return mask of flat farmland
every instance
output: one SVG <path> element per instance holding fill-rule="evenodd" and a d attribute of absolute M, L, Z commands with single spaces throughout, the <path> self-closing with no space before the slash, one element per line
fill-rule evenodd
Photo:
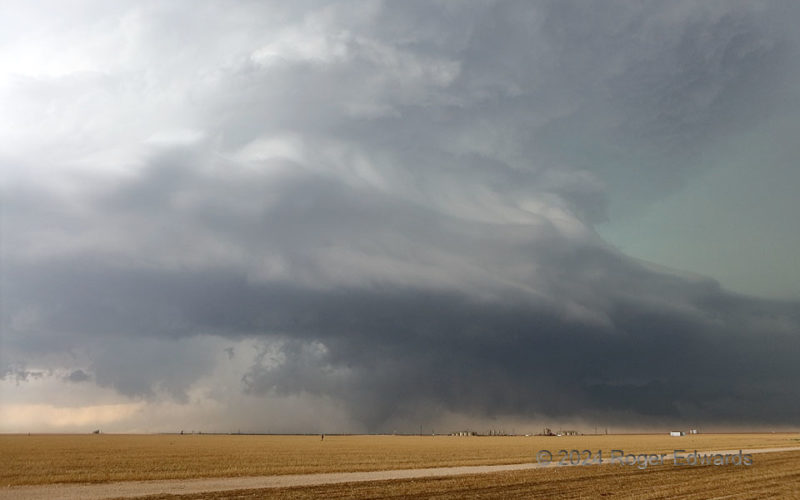
<path fill-rule="evenodd" d="M 95 483 L 117 481 L 255 476 L 384 470 L 475 465 L 534 463 L 536 452 L 541 449 L 550 450 L 555 455 L 560 449 L 601 450 L 608 455 L 613 448 L 623 450 L 627 453 L 664 453 L 674 449 L 701 450 L 753 449 L 800 446 L 800 434 L 703 434 L 680 437 L 661 435 L 619 435 L 548 437 L 356 436 L 326 436 L 323 442 L 316 436 L 209 435 L 0 435 L 0 485 L 30 485 L 60 483 Z"/>
<path fill-rule="evenodd" d="M 156 495 L 144 497 L 148 500 L 253 500 L 263 498 L 286 500 L 302 500 L 318 498 L 337 499 L 374 499 L 436 498 L 441 500 L 526 498 L 565 499 L 605 498 L 647 500 L 680 498 L 684 500 L 781 498 L 785 499 L 800 498 L 800 452 L 757 454 L 751 467 L 676 467 L 669 465 L 652 467 L 645 470 L 614 465 L 575 467 L 564 467 L 489 474 L 390 481 L 381 481 L 266 490 L 259 489 L 178 495 Z"/>

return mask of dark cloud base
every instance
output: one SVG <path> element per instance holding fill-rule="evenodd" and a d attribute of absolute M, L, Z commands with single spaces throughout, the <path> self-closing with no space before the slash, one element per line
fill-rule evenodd
<path fill-rule="evenodd" d="M 248 396 L 295 395 L 334 400 L 369 431 L 451 414 L 477 418 L 588 419 L 641 427 L 675 422 L 727 426 L 794 425 L 800 410 L 800 303 L 756 299 L 729 293 L 712 280 L 662 271 L 623 255 L 601 239 L 594 225 L 653 207 L 716 167 L 726 147 L 769 123 L 772 131 L 797 122 L 797 2 L 744 3 L 608 2 L 600 9 L 582 2 L 508 2 L 441 4 L 426 2 L 255 4 L 217 10 L 217 5 L 124 3 L 83 11 L 54 5 L 6 23 L 13 49 L 32 59 L 0 91 L 11 107 L 0 157 L 3 197 L 0 243 L 0 374 L 23 385 L 58 372 L 55 357 L 70 358 L 60 384 L 90 392 L 97 385 L 155 403 L 163 396 L 188 404 L 190 390 L 229 361 Z M 258 349 L 250 366 L 243 349 L 213 344 L 255 338 Z M 75 45 L 75 56 L 55 64 L 35 57 Z M 796 143 L 790 127 L 776 141 L 794 156 Z M 210 381 L 209 395 L 230 390 L 227 381 Z M 740 238 L 751 235 L 744 206 Z M 45 26 L 34 35 L 15 26 Z M 773 234 L 792 232 L 777 222 Z"/>
<path fill-rule="evenodd" d="M 41 348 L 51 336 L 89 333 L 94 342 L 112 341 L 120 336 L 165 336 L 188 341 L 202 331 L 235 338 L 256 337 L 281 341 L 279 366 L 256 362 L 242 379 L 242 390 L 254 395 L 311 393 L 330 396 L 343 402 L 355 418 L 371 430 L 383 430 L 386 421 L 450 411 L 476 416 L 510 415 L 533 418 L 580 417 L 642 425 L 670 422 L 729 424 L 790 424 L 800 409 L 800 393 L 791 381 L 800 376 L 797 304 L 756 300 L 732 295 L 707 284 L 683 283 L 684 295 L 693 297 L 690 312 L 664 312 L 647 304 L 648 299 L 625 294 L 625 290 L 608 290 L 610 324 L 597 326 L 573 320 L 534 302 L 477 300 L 465 294 L 403 288 L 309 290 L 283 285 L 253 283 L 240 273 L 221 271 L 194 273 L 114 269 L 80 262 L 25 269 L 11 277 L 15 290 L 23 300 L 27 291 L 50 289 L 42 305 L 50 306 Z M 127 353 L 144 372 L 156 360 L 134 350 Z M 121 374 L 105 373 L 105 381 L 99 373 L 97 383 L 123 389 Z M 133 394 L 147 390 L 143 387 L 126 388 Z M 118 304 L 138 304 L 137 308 L 121 308 Z M 651 277 L 655 282 L 666 277 L 655 273 Z"/>

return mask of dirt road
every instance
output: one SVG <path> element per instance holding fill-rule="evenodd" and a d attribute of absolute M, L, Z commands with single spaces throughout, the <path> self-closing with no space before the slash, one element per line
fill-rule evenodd
<path fill-rule="evenodd" d="M 48 500 L 54 498 L 66 500 L 98 500 L 110 498 L 129 498 L 159 494 L 184 494 L 219 491 L 307 486 L 341 483 L 450 476 L 524 470 L 559 466 L 556 464 L 544 465 L 537 463 L 525 463 L 521 464 L 470 466 L 359 472 L 329 473 L 250 477 L 207 478 L 180 480 L 133 481 L 92 484 L 62 484 L 7 487 L 0 489 L 0 500 L 10 499 L 21 500 Z M 753 454 L 777 452 L 800 451 L 800 447 L 749 449 L 741 450 L 745 454 Z M 738 454 L 740 450 L 698 451 L 703 454 Z M 666 460 L 673 458 L 671 453 Z M 603 461 L 609 463 L 608 458 Z"/>

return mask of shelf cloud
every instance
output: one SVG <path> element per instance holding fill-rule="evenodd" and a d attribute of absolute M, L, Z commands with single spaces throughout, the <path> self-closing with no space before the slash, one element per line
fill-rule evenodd
<path fill-rule="evenodd" d="M 629 255 L 597 227 L 649 209 L 701 180 L 733 140 L 765 130 L 796 117 L 798 8 L 792 3 L 608 3 L 601 9 L 574 2 L 363 2 L 222 5 L 216 2 L 87 4 L 15 9 L 0 25 L 11 30 L 1 52 L 0 178 L 2 185 L 0 407 L 13 416 L 45 404 L 56 418 L 36 420 L 43 429 L 81 429 L 95 421 L 116 430 L 233 429 L 287 432 L 416 430 L 421 423 L 584 421 L 640 428 L 682 423 L 711 426 L 791 426 L 797 414 L 800 346 L 800 302 L 733 292 L 700 270 L 684 271 Z M 14 418 L 0 430 L 25 430 L 25 418 Z M 751 229 L 744 219 L 736 234 L 745 241 Z"/>

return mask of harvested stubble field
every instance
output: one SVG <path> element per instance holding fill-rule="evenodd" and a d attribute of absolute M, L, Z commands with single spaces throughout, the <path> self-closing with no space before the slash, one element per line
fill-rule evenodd
<path fill-rule="evenodd" d="M 651 500 L 658 499 L 761 499 L 765 498 L 800 499 L 800 452 L 759 454 L 750 467 L 721 466 L 675 467 L 670 464 L 641 470 L 636 468 L 611 465 L 576 467 L 563 467 L 524 471 L 438 478 L 357 483 L 265 490 L 247 490 L 187 495 L 161 495 L 144 497 L 148 500 L 252 500 L 262 498 L 293 500 L 320 498 L 375 499 L 434 498 L 443 500 L 452 499 L 551 498 L 565 499 L 602 498 Z"/>
<path fill-rule="evenodd" d="M 785 447 L 800 445 L 800 434 L 701 434 L 675 438 L 663 435 L 627 435 L 551 437 L 355 436 L 326 436 L 324 442 L 317 436 L 177 435 L 0 435 L 0 485 L 19 485 L 213 477 L 227 477 L 398 469 L 470 465 L 507 464 L 533 462 L 537 450 L 547 449 L 555 453 L 560 449 L 602 449 L 606 455 L 613 449 L 621 449 L 628 453 L 652 453 L 669 452 L 676 448 L 691 450 Z"/>

